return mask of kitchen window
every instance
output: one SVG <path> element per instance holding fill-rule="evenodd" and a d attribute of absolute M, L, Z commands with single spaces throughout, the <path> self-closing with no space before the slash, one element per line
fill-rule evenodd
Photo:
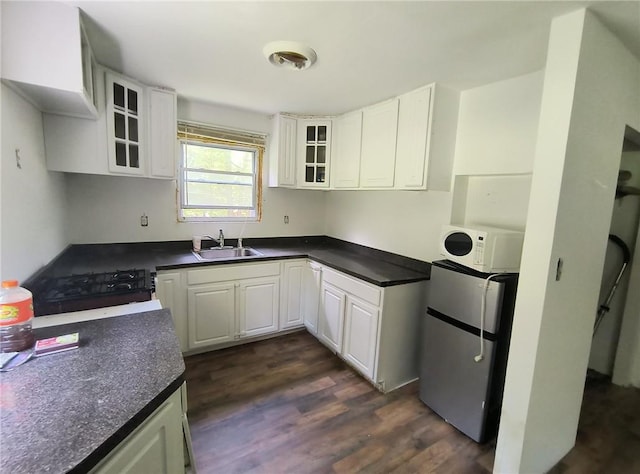
<path fill-rule="evenodd" d="M 178 122 L 178 137 L 180 145 L 180 164 L 178 184 L 179 190 L 178 220 L 183 221 L 229 221 L 244 220 L 259 221 L 261 217 L 261 173 L 265 142 L 264 135 L 232 130 L 219 129 L 200 124 Z"/>

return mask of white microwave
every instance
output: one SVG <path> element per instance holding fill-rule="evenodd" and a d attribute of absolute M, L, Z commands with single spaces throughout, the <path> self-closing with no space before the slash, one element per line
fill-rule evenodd
<path fill-rule="evenodd" d="M 440 241 L 440 252 L 446 259 L 480 272 L 489 273 L 514 273 L 519 271 L 524 234 L 523 232 L 485 226 L 464 226 L 444 225 Z"/>

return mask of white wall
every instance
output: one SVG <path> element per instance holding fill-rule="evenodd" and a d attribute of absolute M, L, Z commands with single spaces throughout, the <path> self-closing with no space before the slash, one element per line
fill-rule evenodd
<path fill-rule="evenodd" d="M 66 226 L 67 207 L 65 193 L 65 178 L 63 174 L 46 171 L 42 117 L 40 112 L 5 85 L 1 84 L 2 134 L 1 217 L 0 278 L 23 280 L 47 263 L 67 245 Z M 16 166 L 16 150 L 19 150 L 21 169 Z"/>
<path fill-rule="evenodd" d="M 192 236 L 206 234 L 217 236 L 219 228 L 223 230 L 227 238 L 238 238 L 242 229 L 242 223 L 186 223 L 177 221 L 176 192 L 175 182 L 136 178 L 69 174 L 67 178 L 70 221 L 69 231 L 72 243 L 93 243 L 186 240 L 190 240 Z M 244 237 L 324 235 L 324 195 L 320 192 L 265 188 L 263 196 L 263 218 L 261 222 L 248 222 L 244 229 Z M 148 227 L 140 227 L 140 217 L 144 211 L 148 217 Z M 289 217 L 289 224 L 283 224 L 285 212 Z"/>
<path fill-rule="evenodd" d="M 543 79 L 543 70 L 464 91 L 461 96 L 454 168 L 454 190 L 451 223 L 471 225 L 476 224 L 489 225 L 517 230 L 525 230 L 536 138 L 538 127 Z"/>
<path fill-rule="evenodd" d="M 515 174 L 532 172 L 542 93 L 543 71 L 533 73 L 501 81 L 465 91 L 461 94 L 454 169 L 454 174 Z"/>
<path fill-rule="evenodd" d="M 244 237 L 324 235 L 325 192 L 278 189 L 263 187 L 263 217 L 261 222 L 233 223 L 186 223 L 177 221 L 176 181 L 169 181 L 123 177 L 69 174 L 67 191 L 69 206 L 69 235 L 72 243 L 130 242 L 143 241 L 190 240 L 193 235 L 216 235 L 221 228 L 228 238 L 238 238 L 242 232 Z M 259 113 L 185 100 L 178 100 L 178 117 L 182 120 L 188 120 L 250 131 L 268 133 L 270 129 L 270 117 Z M 263 169 L 263 182 L 267 184 L 268 158 L 265 154 Z M 148 217 L 148 227 L 140 227 L 140 217 L 144 212 Z M 289 215 L 289 224 L 284 224 L 284 215 Z"/>
<path fill-rule="evenodd" d="M 442 224 L 449 223 L 451 199 L 451 192 L 421 191 L 330 191 L 326 198 L 326 231 L 329 236 L 422 260 L 430 261 L 442 258 L 438 252 L 438 240 Z"/>
<path fill-rule="evenodd" d="M 530 201 L 501 418 L 494 468 L 495 472 L 545 473 L 574 446 L 595 315 L 624 133 L 627 124 L 637 129 L 640 121 L 640 66 L 637 59 L 588 11 L 582 10 L 553 19 L 548 51 Z M 556 282 L 556 265 L 560 257 L 564 262 L 561 278 Z"/>

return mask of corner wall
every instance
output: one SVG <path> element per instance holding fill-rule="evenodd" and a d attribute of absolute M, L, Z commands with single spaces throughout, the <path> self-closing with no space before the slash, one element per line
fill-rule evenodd
<path fill-rule="evenodd" d="M 50 172 L 46 169 L 42 117 L 39 111 L 3 83 L 1 89 L 2 137 L 1 212 L 0 278 L 24 280 L 57 255 L 68 244 L 66 235 L 67 207 L 65 192 L 65 176 L 61 173 Z M 16 163 L 16 149 L 20 157 L 20 169 Z"/>
<path fill-rule="evenodd" d="M 554 19 L 551 27 L 530 201 L 503 403 L 494 468 L 497 473 L 540 473 L 550 470 L 574 445 L 582 398 L 594 320 L 625 128 L 627 124 L 637 129 L 640 119 L 640 64 L 613 34 L 609 32 L 590 11 L 580 10 Z M 559 276 L 557 270 L 559 258 L 564 262 Z"/>

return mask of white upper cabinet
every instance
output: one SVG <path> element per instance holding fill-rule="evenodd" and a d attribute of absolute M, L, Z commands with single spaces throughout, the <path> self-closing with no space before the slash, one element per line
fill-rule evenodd
<path fill-rule="evenodd" d="M 430 102 L 432 88 L 428 86 L 403 95 L 399 99 L 399 112 L 397 132 L 396 162 L 395 173 L 395 188 L 420 189 L 426 188 L 427 154 L 427 143 L 429 135 Z"/>
<path fill-rule="evenodd" d="M 95 119 L 97 114 L 94 98 L 94 76 L 95 63 L 91 47 L 82 26 L 79 9 L 59 2 L 2 2 L 1 9 L 2 31 L 2 78 L 8 81 L 8 84 L 43 112 L 53 113 Z"/>
<path fill-rule="evenodd" d="M 273 116 L 272 130 L 269 147 L 269 187 L 295 187 L 296 183 L 297 122 L 296 118 L 280 114 Z"/>
<path fill-rule="evenodd" d="M 166 178 L 172 179 L 176 176 L 177 118 L 176 93 L 172 90 L 149 88 L 147 96 L 148 102 L 149 131 L 148 152 L 150 164 L 149 173 L 151 177 Z"/>
<path fill-rule="evenodd" d="M 269 141 L 269 186 L 275 187 L 292 188 L 296 186 L 296 161 L 297 125 L 298 121 L 294 117 L 290 117 L 281 114 L 277 114 L 272 118 L 271 137 Z"/>
<path fill-rule="evenodd" d="M 459 92 L 439 84 L 430 84 L 392 99 L 332 118 L 291 116 L 280 114 L 275 116 L 269 156 L 270 164 L 269 186 L 347 190 L 430 190 L 447 191 L 451 189 L 453 164 L 455 152 L 459 103 Z M 292 133 L 297 127 L 297 134 Z"/>
<path fill-rule="evenodd" d="M 390 100 L 335 118 L 331 189 L 339 189 L 450 190 L 456 138 L 459 101 L 459 92 L 436 84 L 431 84 Z M 359 182 L 352 175 L 359 168 Z M 357 117 L 361 114 L 361 131 L 358 127 Z M 361 133 L 361 142 L 357 141 L 357 135 Z"/>
<path fill-rule="evenodd" d="M 399 99 L 393 99 L 364 109 L 362 121 L 362 142 L 360 166 L 360 185 L 364 188 L 390 188 L 394 186 L 394 179 L 396 152 L 396 143 L 398 119 Z"/>
<path fill-rule="evenodd" d="M 305 188 L 329 188 L 332 123 L 331 119 L 319 118 L 310 119 L 298 116 L 291 116 L 283 114 L 278 114 L 273 117 L 272 129 L 269 146 L 269 186 L 274 187 Z"/>
<path fill-rule="evenodd" d="M 331 143 L 331 120 L 298 119 L 298 186 L 306 188 L 328 188 L 329 184 L 329 174 Z"/>
<path fill-rule="evenodd" d="M 144 150 L 144 135 L 146 128 L 144 108 L 145 104 L 144 95 L 144 87 L 140 84 L 113 72 L 106 72 L 106 106 L 109 168 L 110 172 L 140 175 L 145 175 Z"/>
<path fill-rule="evenodd" d="M 96 99 L 99 113 L 96 121 L 48 113 L 43 114 L 44 132 L 47 167 L 50 170 L 76 173 L 110 175 L 125 175 L 166 179 L 174 179 L 176 170 L 176 146 L 177 140 L 176 95 L 174 91 L 148 87 L 98 65 L 94 78 L 96 86 Z"/>
<path fill-rule="evenodd" d="M 332 168 L 331 182 L 332 188 L 341 189 L 353 189 L 358 188 L 360 180 L 360 166 L 362 135 L 362 110 L 346 114 L 339 117 L 334 120 L 334 125 L 332 143 L 333 147 L 332 158 Z"/>
<path fill-rule="evenodd" d="M 108 157 L 107 130 L 105 108 L 105 69 L 98 66 L 95 73 L 96 95 L 96 101 L 99 112 L 97 120 L 91 120 L 55 114 L 43 113 L 43 126 L 47 169 L 54 171 L 105 175 L 109 174 Z"/>

